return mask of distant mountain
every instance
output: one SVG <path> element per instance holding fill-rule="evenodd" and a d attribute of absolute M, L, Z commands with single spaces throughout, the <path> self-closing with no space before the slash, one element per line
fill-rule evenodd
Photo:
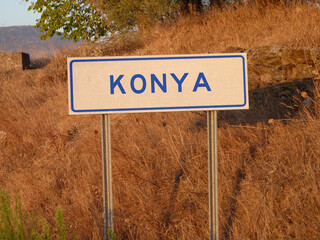
<path fill-rule="evenodd" d="M 10 52 L 22 52 L 29 53 L 31 58 L 42 57 L 52 55 L 59 49 L 69 48 L 76 45 L 73 43 L 73 41 L 63 40 L 58 36 L 55 36 L 44 41 L 40 40 L 41 31 L 33 26 L 13 26 L 11 27 L 0 27 L 0 51 L 5 53 Z"/>

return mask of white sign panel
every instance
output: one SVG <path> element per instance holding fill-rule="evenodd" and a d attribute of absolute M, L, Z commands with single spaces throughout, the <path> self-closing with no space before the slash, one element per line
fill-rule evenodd
<path fill-rule="evenodd" d="M 94 114 L 136 112 L 186 111 L 205 110 L 223 110 L 248 109 L 247 61 L 245 53 L 237 54 L 220 54 L 186 55 L 145 56 L 125 57 L 77 58 L 68 58 L 69 107 L 69 114 Z"/>

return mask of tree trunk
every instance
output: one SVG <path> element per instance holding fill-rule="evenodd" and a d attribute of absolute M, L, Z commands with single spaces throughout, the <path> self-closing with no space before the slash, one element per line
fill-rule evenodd
<path fill-rule="evenodd" d="M 191 12 L 194 13 L 198 13 L 202 12 L 203 9 L 201 0 L 191 0 Z"/>
<path fill-rule="evenodd" d="M 189 0 L 180 0 L 180 11 L 182 15 L 186 15 L 190 13 L 189 8 Z"/>
<path fill-rule="evenodd" d="M 211 8 L 216 7 L 222 8 L 223 2 L 223 0 L 210 0 L 210 6 Z"/>

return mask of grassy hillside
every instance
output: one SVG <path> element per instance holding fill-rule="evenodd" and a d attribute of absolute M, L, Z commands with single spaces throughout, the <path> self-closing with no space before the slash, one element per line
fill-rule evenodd
<path fill-rule="evenodd" d="M 320 48 L 320 9 L 297 5 L 282 7 L 241 6 L 235 9 L 216 10 L 204 16 L 196 16 L 179 19 L 175 22 L 156 26 L 149 32 L 126 36 L 114 40 L 107 46 L 84 45 L 73 52 L 61 52 L 43 69 L 26 71 L 18 73 L 12 72 L 0 73 L 0 185 L 13 196 L 19 193 L 23 209 L 39 218 L 43 217 L 54 227 L 55 208 L 59 206 L 64 210 L 71 238 L 73 232 L 81 239 L 103 239 L 102 177 L 101 162 L 100 115 L 68 116 L 66 56 L 130 55 L 192 53 L 200 53 L 222 51 L 231 45 L 248 49 L 259 46 L 272 45 L 282 45 L 287 48 Z M 219 201 L 220 239 L 320 239 L 320 138 L 319 103 L 316 99 L 314 113 L 302 108 L 298 118 L 287 121 L 277 121 L 273 123 L 241 126 L 222 125 L 219 129 Z M 112 136 L 114 209 L 115 233 L 122 239 L 186 239 L 191 240 L 208 239 L 207 148 L 207 134 L 205 125 L 197 124 L 205 120 L 205 113 L 182 112 L 178 113 L 128 114 L 112 115 Z M 315 66 L 319 66 L 319 61 L 315 58 Z"/>

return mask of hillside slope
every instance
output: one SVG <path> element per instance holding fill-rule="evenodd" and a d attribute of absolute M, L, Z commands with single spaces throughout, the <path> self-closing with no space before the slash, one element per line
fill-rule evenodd
<path fill-rule="evenodd" d="M 73 231 L 79 239 L 103 239 L 102 175 L 100 131 L 101 118 L 97 115 L 68 116 L 66 56 L 93 56 L 198 53 L 224 51 L 230 46 L 244 48 L 254 54 L 265 45 L 271 49 L 302 50 L 306 52 L 318 52 L 320 48 L 320 10 L 305 6 L 295 5 L 286 7 L 266 7 L 263 11 L 257 7 L 242 7 L 209 13 L 204 16 L 196 16 L 179 19 L 175 23 L 158 25 L 148 35 L 129 35 L 114 40 L 107 45 L 83 45 L 75 51 L 62 51 L 43 69 L 29 71 L 0 73 L 0 186 L 13 195 L 20 194 L 23 209 L 39 218 L 44 218 L 54 227 L 54 209 L 61 205 L 67 220 L 71 240 Z M 297 109 L 295 117 L 290 119 L 281 119 L 267 123 L 261 121 L 251 125 L 237 125 L 221 124 L 218 132 L 219 140 L 219 226 L 221 239 L 320 239 L 320 147 L 320 130 L 319 91 L 315 90 L 312 110 L 302 107 Z M 205 112 L 180 112 L 178 113 L 124 114 L 111 116 L 112 140 L 114 215 L 115 233 L 122 239 L 196 240 L 208 238 L 207 139 Z M 270 63 L 256 61 L 257 65 L 251 63 L 257 76 L 248 76 L 256 81 L 271 68 L 278 69 Z M 319 78 L 319 60 L 316 56 L 310 64 L 312 71 L 310 77 Z M 302 62 L 303 70 L 308 69 L 307 63 Z M 256 118 L 257 113 L 247 117 Z M 268 109 L 261 106 L 261 111 Z"/>
<path fill-rule="evenodd" d="M 41 33 L 39 29 L 35 28 L 32 26 L 14 26 L 12 27 L 0 27 L 0 52 L 23 52 L 30 53 L 31 57 L 35 57 L 49 55 L 53 55 L 57 50 L 70 47 L 75 44 L 71 41 L 65 40 L 61 40 L 61 37 L 55 36 L 43 42 L 40 38 Z"/>

